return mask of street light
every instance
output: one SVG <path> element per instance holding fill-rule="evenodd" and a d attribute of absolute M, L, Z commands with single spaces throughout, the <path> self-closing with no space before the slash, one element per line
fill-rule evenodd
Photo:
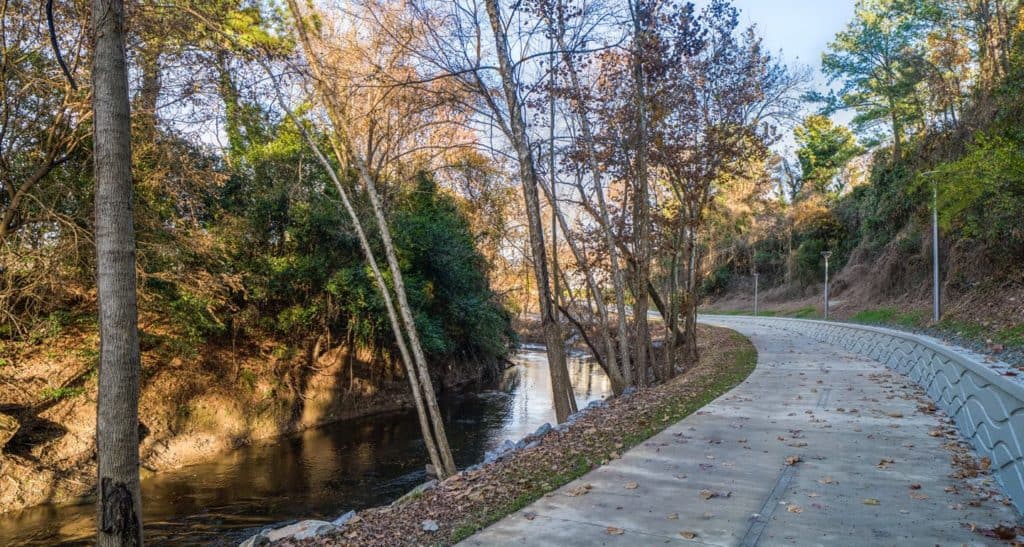
<path fill-rule="evenodd" d="M 933 288 L 933 322 L 937 323 L 940 319 L 941 313 L 940 288 L 939 255 L 938 227 L 937 180 L 931 177 L 932 189 L 932 266 Z M 928 177 L 935 175 L 938 171 L 928 171 L 920 174 L 921 176 Z"/>
<path fill-rule="evenodd" d="M 828 276 L 829 264 L 828 260 L 831 255 L 831 251 L 823 251 L 821 254 L 825 261 L 825 275 L 824 298 L 824 318 L 826 321 L 829 317 L 829 285 Z"/>
<path fill-rule="evenodd" d="M 756 316 L 758 315 L 758 283 L 759 273 L 755 271 L 753 274 L 754 282 L 754 300 L 753 315 Z"/>
<path fill-rule="evenodd" d="M 937 207 L 937 183 L 933 178 L 933 182 L 932 233 L 933 275 L 933 322 L 938 323 L 940 319 L 941 310 L 940 305 L 939 270 L 938 224 Z"/>

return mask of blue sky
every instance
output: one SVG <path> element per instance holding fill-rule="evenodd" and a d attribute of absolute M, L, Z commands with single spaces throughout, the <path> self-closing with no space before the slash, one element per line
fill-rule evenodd
<path fill-rule="evenodd" d="M 816 76 L 813 86 L 822 92 L 827 84 L 820 71 L 822 54 L 831 40 L 853 17 L 855 0 L 733 0 L 733 4 L 741 10 L 740 19 L 742 26 L 756 25 L 759 34 L 763 37 L 765 46 L 775 55 L 781 51 L 781 58 L 790 66 L 802 65 L 810 66 Z M 852 112 L 840 112 L 832 117 L 838 122 L 847 123 L 852 117 Z M 781 151 L 793 145 L 792 137 L 788 134 L 775 148 Z M 708 0 L 694 0 L 699 10 Z"/>
<path fill-rule="evenodd" d="M 816 70 L 820 69 L 821 54 L 837 32 L 843 29 L 852 18 L 855 0 L 733 0 L 734 4 L 741 10 L 741 21 L 744 25 L 756 24 L 769 50 L 776 52 L 781 50 L 786 63 L 810 65 Z"/>

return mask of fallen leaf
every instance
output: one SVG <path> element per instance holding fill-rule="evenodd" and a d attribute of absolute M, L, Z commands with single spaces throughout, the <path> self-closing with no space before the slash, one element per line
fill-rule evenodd
<path fill-rule="evenodd" d="M 592 485 L 588 484 L 578 486 L 566 492 L 566 496 L 575 497 L 587 494 L 592 488 Z"/>
<path fill-rule="evenodd" d="M 717 497 L 717 493 L 711 490 L 704 489 L 699 492 L 701 498 L 705 500 L 711 499 L 712 498 Z"/>
<path fill-rule="evenodd" d="M 666 518 L 669 520 L 677 520 L 680 518 L 679 517 L 678 513 L 669 513 Z"/>
<path fill-rule="evenodd" d="M 608 526 L 605 531 L 609 535 L 617 536 L 619 535 L 623 535 L 625 531 L 624 529 L 615 527 L 612 527 Z"/>
<path fill-rule="evenodd" d="M 795 513 L 798 514 L 803 512 L 803 509 L 797 505 L 793 504 L 787 506 L 787 511 L 791 513 Z"/>
<path fill-rule="evenodd" d="M 919 490 L 922 488 L 921 484 L 915 483 L 910 485 L 910 489 L 915 490 Z"/>
<path fill-rule="evenodd" d="M 692 531 L 686 530 L 687 531 L 682 531 L 679 533 L 683 538 L 691 540 L 696 538 L 697 534 L 696 533 Z"/>
<path fill-rule="evenodd" d="M 878 499 L 872 498 L 866 498 L 863 500 L 863 504 L 875 506 L 880 505 L 880 501 Z"/>
<path fill-rule="evenodd" d="M 791 455 L 786 458 L 785 463 L 787 466 L 791 466 L 795 465 L 804 460 L 802 460 L 801 456 L 797 455 Z"/>
<path fill-rule="evenodd" d="M 527 512 L 522 516 L 528 520 L 532 521 L 536 518 L 537 514 L 533 512 Z"/>
<path fill-rule="evenodd" d="M 826 476 L 823 478 L 818 480 L 819 483 L 824 484 L 837 484 L 837 480 L 836 482 L 831 476 Z"/>
<path fill-rule="evenodd" d="M 895 460 L 891 458 L 882 458 L 877 466 L 880 469 L 885 469 L 889 467 L 891 465 L 895 463 Z"/>
<path fill-rule="evenodd" d="M 633 481 L 629 481 L 631 482 L 627 482 L 624 486 L 625 489 L 631 489 L 629 490 L 637 489 L 639 484 Z"/>
<path fill-rule="evenodd" d="M 1017 538 L 1017 531 L 1015 527 L 1007 526 L 1001 524 L 1001 525 L 996 526 L 993 530 L 995 537 L 1002 540 L 1009 540 Z"/>

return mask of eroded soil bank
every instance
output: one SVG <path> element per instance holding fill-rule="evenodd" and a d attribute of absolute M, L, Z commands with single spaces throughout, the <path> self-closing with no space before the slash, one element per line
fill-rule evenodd
<path fill-rule="evenodd" d="M 208 460 L 221 452 L 349 418 L 411 408 L 408 387 L 396 365 L 370 350 L 349 351 L 342 346 L 329 351 L 305 351 L 269 342 L 243 348 L 221 347 L 179 348 L 143 337 L 143 386 L 140 399 L 142 476 Z M 0 449 L 0 514 L 42 504 L 72 502 L 91 493 L 94 481 L 96 384 L 95 378 L 96 334 L 85 325 L 19 350 L 16 361 L 0 368 L 0 414 L 14 418 L 13 434 L 0 436 L 7 441 Z M 453 391 L 480 380 L 463 372 L 471 367 L 448 366 L 437 382 L 443 389 Z"/>

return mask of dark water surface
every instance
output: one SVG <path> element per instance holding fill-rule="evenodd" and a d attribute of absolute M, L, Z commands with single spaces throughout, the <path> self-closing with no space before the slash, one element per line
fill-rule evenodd
<path fill-rule="evenodd" d="M 388 503 L 425 480 L 424 466 L 427 457 L 415 412 L 398 412 L 345 421 L 267 443 L 251 446 L 217 456 L 213 461 L 155 475 L 142 482 L 146 541 L 150 545 L 233 545 L 268 524 L 297 519 L 316 518 L 332 520 L 346 511 Z M 518 440 L 545 422 L 554 422 L 546 355 L 536 347 L 517 352 L 497 391 L 473 397 L 442 401 L 448 435 L 459 468 L 481 461 L 485 453 L 507 439 Z M 93 504 L 69 506 L 40 506 L 0 517 L 0 546 L 17 545 L 91 544 Z M 609 395 L 610 384 L 597 364 L 586 360 L 571 360 L 570 370 L 579 406 Z"/>

